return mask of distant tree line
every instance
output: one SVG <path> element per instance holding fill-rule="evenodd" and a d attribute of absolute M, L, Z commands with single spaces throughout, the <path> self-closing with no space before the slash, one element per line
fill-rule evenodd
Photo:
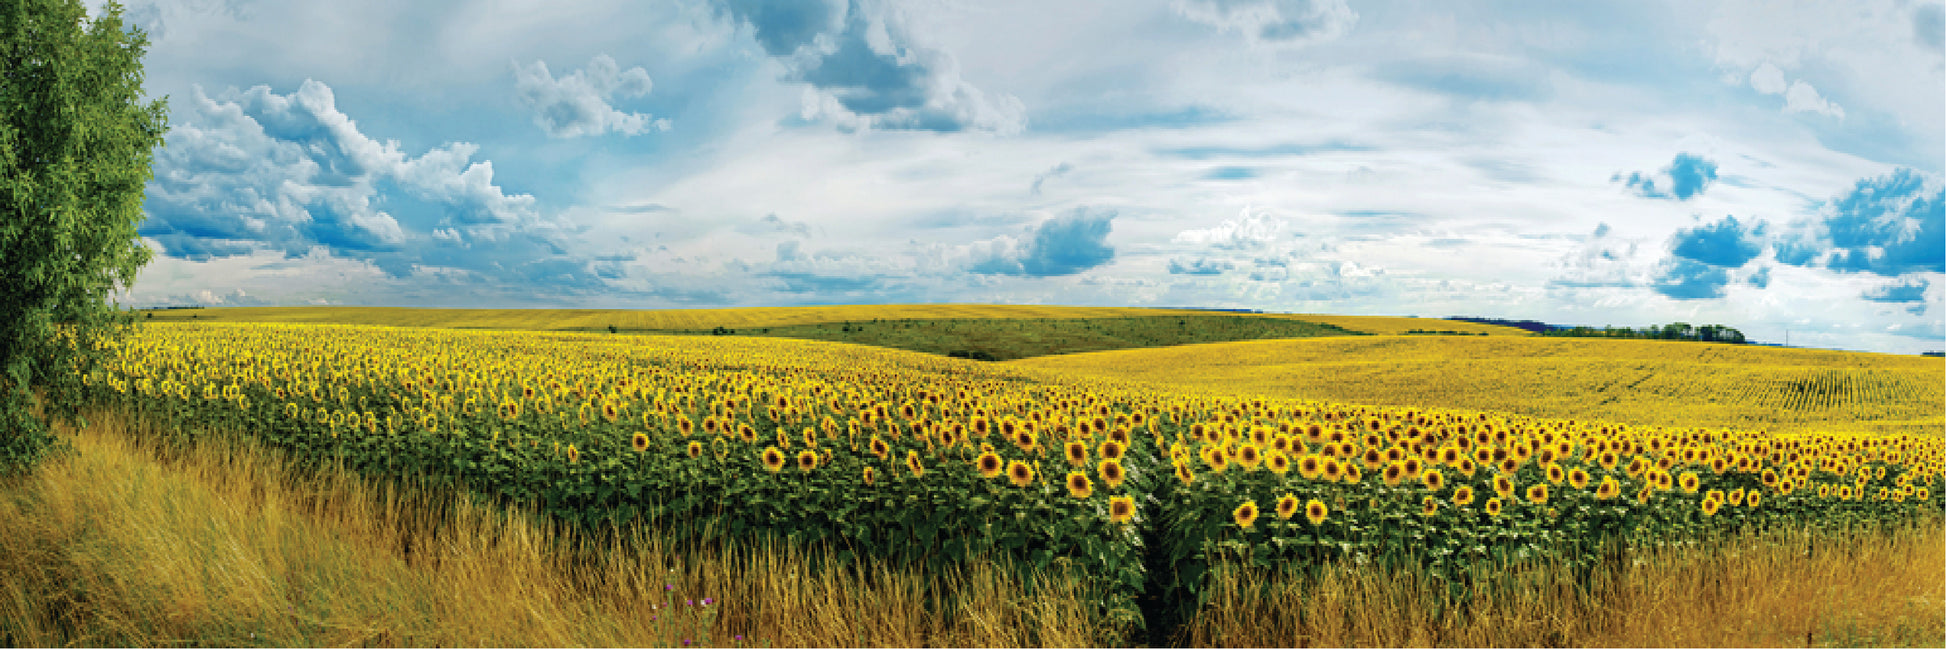
<path fill-rule="evenodd" d="M 1680 340 L 1745 344 L 1749 341 L 1739 330 L 1725 325 L 1711 325 L 1693 326 L 1687 323 L 1678 322 L 1660 326 L 1652 325 L 1638 329 L 1626 327 L 1608 327 L 1596 328 L 1584 326 L 1556 328 L 1541 332 L 1542 336 L 1624 338 L 1641 339 Z"/>
<path fill-rule="evenodd" d="M 1584 326 L 1568 326 L 1554 325 L 1532 320 L 1517 320 L 1483 317 L 1451 316 L 1447 320 L 1514 327 L 1545 336 L 1680 340 L 1745 344 L 1750 343 L 1741 332 L 1734 328 L 1723 325 L 1709 325 L 1695 326 L 1680 322 L 1663 325 L 1652 325 L 1640 328 L 1606 326 L 1599 328 Z"/>

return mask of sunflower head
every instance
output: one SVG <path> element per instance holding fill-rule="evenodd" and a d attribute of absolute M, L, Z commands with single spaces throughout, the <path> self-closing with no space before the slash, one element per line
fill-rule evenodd
<path fill-rule="evenodd" d="M 1175 474 L 1181 483 L 1185 485 L 1193 484 L 1195 480 L 1195 475 L 1186 462 L 1183 462 L 1175 464 Z"/>
<path fill-rule="evenodd" d="M 1032 466 L 1021 460 L 1014 460 L 1008 463 L 1007 472 L 1010 482 L 1017 487 L 1025 487 L 1034 481 L 1034 470 Z"/>
<path fill-rule="evenodd" d="M 867 486 L 871 486 L 875 484 L 876 473 L 874 467 L 866 466 L 863 470 L 862 476 L 864 484 Z"/>
<path fill-rule="evenodd" d="M 1103 458 L 1119 460 L 1125 455 L 1127 444 L 1110 439 L 1103 442 L 1099 447 L 1098 452 Z"/>
<path fill-rule="evenodd" d="M 1621 488 L 1619 482 L 1612 476 L 1605 476 L 1600 484 L 1597 488 L 1595 495 L 1599 499 L 1605 500 L 1614 498 L 1620 494 Z"/>
<path fill-rule="evenodd" d="M 1385 484 L 1389 486 L 1396 486 L 1401 482 L 1405 474 L 1405 469 L 1403 463 L 1394 461 L 1389 463 L 1385 466 L 1382 478 Z"/>
<path fill-rule="evenodd" d="M 1557 464 L 1547 464 L 1545 472 L 1545 477 L 1548 482 L 1558 484 L 1566 478 L 1566 472 Z"/>
<path fill-rule="evenodd" d="M 976 468 L 983 478 L 997 478 L 1004 470 L 1003 461 L 999 456 L 991 451 L 985 451 L 975 459 Z"/>
<path fill-rule="evenodd" d="M 1328 508 L 1324 503 L 1316 499 L 1310 499 L 1305 507 L 1305 512 L 1307 520 L 1314 525 L 1320 525 L 1326 518 L 1328 514 Z"/>
<path fill-rule="evenodd" d="M 1502 505 L 1500 498 L 1494 497 L 1487 500 L 1484 505 L 1485 511 L 1491 516 L 1497 516 L 1501 513 Z"/>
<path fill-rule="evenodd" d="M 1254 444 L 1244 444 L 1239 446 L 1235 453 L 1235 459 L 1238 465 L 1247 470 L 1254 470 L 1261 463 L 1262 457 L 1261 452 L 1258 446 Z"/>
<path fill-rule="evenodd" d="M 1275 474 L 1282 475 L 1287 473 L 1291 467 L 1290 457 L 1281 451 L 1273 450 L 1266 454 L 1265 462 L 1268 469 Z"/>
<path fill-rule="evenodd" d="M 1436 515 L 1441 503 L 1440 499 L 1432 495 L 1428 495 L 1423 498 L 1421 513 L 1424 516 L 1431 516 Z"/>
<path fill-rule="evenodd" d="M 1748 492 L 1745 498 L 1745 504 L 1747 507 L 1754 508 L 1758 507 L 1760 503 L 1762 494 L 1758 491 L 1753 490 L 1753 491 Z"/>
<path fill-rule="evenodd" d="M 1420 478 L 1427 490 L 1435 492 L 1440 491 L 1444 485 L 1444 478 L 1440 471 L 1436 469 L 1427 469 L 1421 474 Z"/>
<path fill-rule="evenodd" d="M 762 455 L 762 463 L 766 470 L 773 472 L 779 471 L 785 465 L 785 456 L 782 450 L 774 446 L 765 449 Z"/>
<path fill-rule="evenodd" d="M 702 454 L 703 448 L 700 441 L 690 441 L 687 445 L 687 455 L 691 458 L 697 458 Z"/>
<path fill-rule="evenodd" d="M 638 453 L 645 452 L 649 444 L 649 438 L 645 433 L 637 432 L 631 437 L 631 445 L 634 451 Z"/>
<path fill-rule="evenodd" d="M 1526 491 L 1526 497 L 1528 501 L 1534 504 L 1543 504 L 1547 502 L 1548 496 L 1547 484 L 1543 483 L 1537 483 L 1529 487 Z"/>
<path fill-rule="evenodd" d="M 1293 494 L 1287 494 L 1279 498 L 1276 503 L 1276 515 L 1281 520 L 1287 520 L 1296 514 L 1300 507 L 1300 500 Z"/>
<path fill-rule="evenodd" d="M 578 449 L 572 444 L 567 447 L 566 453 L 567 459 L 570 464 L 578 463 L 579 455 Z"/>
<path fill-rule="evenodd" d="M 807 472 L 811 471 L 817 468 L 820 458 L 816 452 L 808 449 L 799 453 L 797 457 L 797 465 L 800 471 Z"/>
<path fill-rule="evenodd" d="M 1081 499 L 1089 497 L 1092 493 L 1092 483 L 1086 475 L 1078 471 L 1070 471 L 1066 477 L 1066 485 L 1069 494 L 1072 498 Z"/>
<path fill-rule="evenodd" d="M 1110 496 L 1109 501 L 1109 517 L 1111 522 L 1120 524 L 1129 522 L 1132 518 L 1135 511 L 1135 504 L 1133 498 L 1129 496 Z"/>
<path fill-rule="evenodd" d="M 1125 471 L 1119 459 L 1103 459 L 1098 466 L 1097 472 L 1101 477 L 1104 484 L 1113 489 L 1120 488 L 1126 477 Z"/>
<path fill-rule="evenodd" d="M 1475 495 L 1472 487 L 1468 485 L 1462 485 L 1456 488 L 1453 498 L 1454 502 L 1457 506 L 1468 506 L 1474 501 Z"/>
<path fill-rule="evenodd" d="M 1581 468 L 1578 467 L 1569 471 L 1567 476 L 1567 480 L 1570 486 L 1576 489 L 1581 489 L 1586 487 L 1591 480 L 1591 476 Z"/>
<path fill-rule="evenodd" d="M 1315 454 L 1308 454 L 1299 459 L 1298 464 L 1298 469 L 1302 477 L 1309 480 L 1314 480 L 1319 478 L 1322 473 L 1323 458 L 1319 455 Z"/>
<path fill-rule="evenodd" d="M 1064 447 L 1066 460 L 1071 464 L 1077 466 L 1081 466 L 1086 464 L 1088 460 L 1086 445 L 1080 441 L 1070 441 Z"/>
<path fill-rule="evenodd" d="M 922 478 L 925 472 L 925 468 L 916 450 L 909 450 L 904 462 L 915 478 Z"/>
<path fill-rule="evenodd" d="M 1233 512 L 1233 519 L 1238 526 L 1249 530 L 1253 525 L 1259 514 L 1258 508 L 1254 500 L 1248 500 L 1237 507 Z"/>
<path fill-rule="evenodd" d="M 869 448 L 871 453 L 880 459 L 884 459 L 889 455 L 890 449 L 889 445 L 876 435 L 870 439 Z"/>
<path fill-rule="evenodd" d="M 1700 507 L 1705 516 L 1714 516 L 1720 508 L 1721 504 L 1717 499 L 1705 497 L 1701 502 Z"/>
<path fill-rule="evenodd" d="M 1736 506 L 1741 504 L 1745 495 L 1745 490 L 1742 488 L 1738 488 L 1729 492 L 1725 501 L 1728 505 Z"/>

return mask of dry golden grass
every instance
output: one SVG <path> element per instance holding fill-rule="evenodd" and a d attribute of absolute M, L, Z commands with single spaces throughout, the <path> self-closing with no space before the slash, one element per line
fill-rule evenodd
<path fill-rule="evenodd" d="M 1150 383 L 1178 390 L 1384 405 L 1493 410 L 1543 417 L 1682 427 L 1732 427 L 1749 430 L 1937 433 L 1946 422 L 1939 404 L 1946 400 L 1946 360 L 1912 356 L 1664 341 L 1554 338 L 1377 336 L 1251 341 L 1083 353 L 1012 361 L 1008 364 L 1099 378 Z"/>
<path fill-rule="evenodd" d="M 97 415 L 97 426 L 69 437 L 76 452 L 49 463 L 35 474 L 0 485 L 0 646 L 161 646 L 166 645 L 377 646 L 678 646 L 682 644 L 760 646 L 1081 646 L 1102 644 L 1076 595 L 1049 581 L 1032 597 L 993 568 L 926 577 L 899 571 L 825 572 L 806 578 L 798 555 L 763 547 L 681 558 L 643 529 L 628 530 L 628 547 L 587 543 L 540 522 L 462 498 L 417 496 L 339 472 L 297 472 L 275 453 L 238 439 L 212 439 L 173 453 L 135 441 L 146 436 L 117 417 Z M 943 610 L 933 593 L 959 591 L 958 610 Z"/>
<path fill-rule="evenodd" d="M 601 330 L 611 325 L 628 330 L 708 330 L 718 326 L 732 328 L 770 327 L 881 319 L 974 319 L 1107 318 L 1159 316 L 1199 317 L 1239 315 L 1234 313 L 1146 308 L 955 304 L 881 305 L 659 310 L 532 309 L 444 309 L 369 307 L 242 307 L 152 311 L 154 320 L 214 321 L 320 323 L 426 327 L 537 330 Z M 1328 324 L 1363 333 L 1390 334 L 1416 329 L 1523 336 L 1529 333 L 1515 328 L 1454 321 L 1382 316 L 1345 316 L 1297 314 L 1263 314 L 1255 317 L 1291 319 Z"/>
<path fill-rule="evenodd" d="M 1251 577 L 1221 576 L 1214 598 L 1192 624 L 1189 643 L 1199 646 L 1603 646 L 1638 647 L 1943 646 L 1946 640 L 1946 533 L 1936 520 L 1891 534 L 1863 534 L 1849 538 L 1812 536 L 1801 532 L 1751 535 L 1712 547 L 1665 550 L 1638 557 L 1642 563 L 1623 573 L 1598 573 L 1590 588 L 1578 587 L 1567 570 L 1541 564 L 1507 568 L 1493 578 L 1494 587 L 1472 593 L 1468 613 L 1446 605 L 1445 587 L 1414 571 L 1391 572 L 1341 565 L 1329 567 L 1313 578 L 1265 583 Z"/>

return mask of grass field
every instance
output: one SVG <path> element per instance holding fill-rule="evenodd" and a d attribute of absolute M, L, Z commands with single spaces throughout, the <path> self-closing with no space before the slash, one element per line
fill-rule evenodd
<path fill-rule="evenodd" d="M 1944 427 L 1942 386 L 1946 360 L 1911 356 L 1663 341 L 1552 338 L 1387 336 L 1227 343 L 1091 353 L 1016 361 L 1014 365 L 1106 379 L 1139 381 L 1175 389 L 1368 404 L 1491 410 L 1543 417 L 1677 427 L 1727 427 L 1750 430 L 1938 433 Z"/>
<path fill-rule="evenodd" d="M 971 320 L 975 319 L 1060 320 L 1111 318 L 1235 318 L 1238 314 L 1201 310 L 1100 307 L 938 304 L 918 305 L 824 306 L 677 310 L 512 309 L 438 309 L 366 307 L 237 307 L 143 311 L 157 321 L 191 320 L 208 321 L 358 324 L 394 326 L 557 331 L 604 331 L 611 326 L 630 331 L 708 332 L 718 327 L 745 329 L 885 320 Z M 1510 327 L 1421 318 L 1293 314 L 1250 314 L 1252 318 L 1309 322 L 1370 334 L 1394 334 L 1416 329 L 1496 335 L 1528 335 L 1526 331 Z"/>
<path fill-rule="evenodd" d="M 1091 351 L 1244 340 L 1363 335 L 1343 328 L 1293 319 L 1256 316 L 1217 316 L 1183 317 L 1165 315 L 1086 318 L 1001 318 L 877 320 L 702 331 L 631 331 L 623 329 L 621 333 L 764 336 L 829 341 L 883 347 L 980 360 L 1007 360 Z"/>

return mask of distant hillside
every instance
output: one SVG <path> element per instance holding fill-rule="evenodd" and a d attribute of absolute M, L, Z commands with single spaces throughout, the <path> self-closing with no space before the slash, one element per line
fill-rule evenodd
<path fill-rule="evenodd" d="M 1839 431 L 1937 433 L 1942 425 L 1942 360 L 1916 356 L 1666 341 L 1494 336 L 1395 337 L 1387 336 L 1238 342 L 1113 351 L 1029 359 L 1012 364 L 1119 381 L 1157 384 L 1216 393 L 1383 405 L 1493 410 L 1539 416 L 1663 426 L 1702 426 L 1781 431 Z"/>
<path fill-rule="evenodd" d="M 1523 331 L 1507 327 L 1406 317 L 1303 314 L 1243 314 L 1229 310 L 1015 305 L 935 304 L 931 305 L 875 305 L 646 310 L 555 309 L 454 309 L 375 307 L 234 307 L 148 310 L 143 316 L 154 321 L 183 320 L 364 324 L 393 326 L 564 331 L 602 331 L 611 326 L 628 331 L 708 332 L 718 327 L 736 329 L 893 320 L 987 319 L 1071 319 L 1157 317 L 1195 318 L 1238 317 L 1292 320 L 1329 325 L 1352 332 L 1372 334 L 1402 334 L 1412 330 L 1448 329 L 1470 334 L 1525 335 Z"/>

